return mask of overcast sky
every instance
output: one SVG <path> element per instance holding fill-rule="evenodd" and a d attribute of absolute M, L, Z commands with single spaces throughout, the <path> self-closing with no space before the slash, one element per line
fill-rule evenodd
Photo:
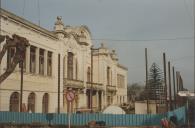
<path fill-rule="evenodd" d="M 87 25 L 91 31 L 94 44 L 97 46 L 103 41 L 106 45 L 106 46 L 112 49 L 116 49 L 117 55 L 118 53 L 120 63 L 128 67 L 128 83 L 134 83 L 136 82 L 144 84 L 145 80 L 145 61 L 144 48 L 148 48 L 148 54 L 149 68 L 153 62 L 156 62 L 163 71 L 163 52 L 166 52 L 167 60 L 168 62 L 170 60 L 172 66 L 175 66 L 175 70 L 180 71 L 184 82 L 184 87 L 193 90 L 194 84 L 194 23 L 193 0 L 1 0 L 1 7 L 37 24 L 40 22 L 40 26 L 52 31 L 57 16 L 62 16 L 65 25 L 77 26 L 82 25 Z"/>

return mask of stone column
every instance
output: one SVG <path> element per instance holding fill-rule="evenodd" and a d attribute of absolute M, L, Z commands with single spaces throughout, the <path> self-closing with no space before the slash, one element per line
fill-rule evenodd
<path fill-rule="evenodd" d="M 63 68 L 62 66 L 63 72 L 63 78 L 65 78 L 65 71 L 66 73 L 65 66 L 65 55 L 63 58 Z"/>
<path fill-rule="evenodd" d="M 96 95 L 96 105 L 98 111 L 99 109 L 99 92 L 97 90 Z"/>
<path fill-rule="evenodd" d="M 107 105 L 106 102 L 106 96 L 105 92 L 102 92 L 102 96 L 101 94 L 102 100 L 102 108 L 103 108 Z"/>
<path fill-rule="evenodd" d="M 67 78 L 67 54 L 65 54 L 64 59 L 64 66 L 63 64 L 64 68 L 63 66 L 64 70 L 64 78 Z"/>
<path fill-rule="evenodd" d="M 46 50 L 44 50 L 44 76 L 47 76 L 47 63 L 48 51 Z"/>
<path fill-rule="evenodd" d="M 73 79 L 76 79 L 76 58 L 74 53 L 73 60 Z"/>
<path fill-rule="evenodd" d="M 96 99 L 97 91 L 96 90 L 92 90 L 96 92 L 94 93 L 96 94 L 92 95 L 93 100 L 92 98 L 93 102 L 92 100 L 93 109 L 96 109 L 97 105 L 97 97 Z"/>
<path fill-rule="evenodd" d="M 29 73 L 30 65 L 30 47 L 27 47 L 26 50 L 26 54 L 25 58 L 26 62 L 26 72 Z"/>
<path fill-rule="evenodd" d="M 34 59 L 36 59 L 35 64 L 36 62 L 35 69 L 35 73 L 38 74 L 39 74 L 39 48 L 36 48 L 36 56 L 35 54 L 36 58 Z"/>

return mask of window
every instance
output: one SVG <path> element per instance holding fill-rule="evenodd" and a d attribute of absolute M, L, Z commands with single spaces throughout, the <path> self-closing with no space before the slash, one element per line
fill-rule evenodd
<path fill-rule="evenodd" d="M 35 92 L 34 94 L 33 92 L 29 94 L 28 99 L 28 112 L 35 112 Z"/>
<path fill-rule="evenodd" d="M 110 83 L 112 86 L 112 70 L 110 70 Z"/>
<path fill-rule="evenodd" d="M 39 51 L 39 74 L 44 75 L 44 51 L 45 50 L 41 49 Z"/>
<path fill-rule="evenodd" d="M 48 105 L 49 101 L 49 97 L 48 93 L 46 93 L 43 95 L 42 106 L 42 112 L 44 113 L 48 113 L 48 107 L 49 103 Z"/>
<path fill-rule="evenodd" d="M 119 74 L 117 74 L 117 84 L 119 88 L 124 88 L 125 86 L 125 77 L 123 75 Z"/>
<path fill-rule="evenodd" d="M 35 73 L 35 69 L 36 65 L 35 67 L 36 63 L 35 64 L 36 60 L 35 62 L 36 54 L 36 52 L 35 54 L 36 48 L 33 46 L 31 46 L 30 49 L 30 71 L 31 73 Z"/>
<path fill-rule="evenodd" d="M 7 54 L 7 67 L 8 69 L 11 64 L 12 63 L 15 52 L 15 48 L 9 48 Z"/>
<path fill-rule="evenodd" d="M 67 75 L 68 79 L 73 79 L 73 53 L 69 52 L 68 53 L 68 64 L 67 62 L 68 66 L 67 64 L 68 67 L 67 71 Z"/>
<path fill-rule="evenodd" d="M 48 76 L 52 76 L 52 52 L 48 52 L 47 63 L 47 74 Z"/>
<path fill-rule="evenodd" d="M 89 66 L 87 69 L 87 82 L 90 82 L 91 80 L 91 68 Z"/>
<path fill-rule="evenodd" d="M 111 96 L 107 96 L 107 105 L 111 105 L 112 100 L 111 102 Z"/>
<path fill-rule="evenodd" d="M 78 78 L 78 61 L 76 59 L 76 69 L 75 69 L 76 81 Z"/>
<path fill-rule="evenodd" d="M 107 85 L 110 85 L 110 67 L 107 67 Z"/>
<path fill-rule="evenodd" d="M 19 93 L 17 92 L 13 92 L 10 97 L 10 102 L 9 111 L 14 112 L 19 112 Z"/>

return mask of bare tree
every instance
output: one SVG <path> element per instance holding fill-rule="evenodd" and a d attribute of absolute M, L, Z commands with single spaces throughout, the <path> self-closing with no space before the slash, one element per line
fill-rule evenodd
<path fill-rule="evenodd" d="M 9 36 L 4 36 L 0 35 L 0 42 L 1 44 L 4 40 L 5 41 L 5 45 L 4 43 L 2 50 L 0 52 L 0 64 L 1 64 L 3 56 L 4 56 L 7 51 L 8 53 L 8 49 L 10 48 L 14 48 L 16 49 L 16 53 L 15 51 L 13 58 L 6 70 L 1 76 L 0 74 L 0 84 L 12 73 L 17 65 L 18 64 L 21 62 L 23 62 L 25 56 L 26 48 L 27 47 L 29 46 L 29 43 L 27 39 L 23 37 L 17 36 L 19 35 L 14 34 L 14 36 L 13 34 L 11 39 Z"/>
<path fill-rule="evenodd" d="M 133 102 L 140 97 L 140 93 L 142 92 L 144 86 L 141 85 L 137 83 L 132 83 L 134 84 L 128 85 L 127 90 L 128 100 L 132 102 Z"/>

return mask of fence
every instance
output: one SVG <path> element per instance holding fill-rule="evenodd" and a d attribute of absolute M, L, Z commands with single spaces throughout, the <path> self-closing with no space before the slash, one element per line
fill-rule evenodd
<path fill-rule="evenodd" d="M 74 125 L 85 125 L 90 121 L 94 120 L 99 121 L 105 121 L 107 126 L 149 126 L 160 125 L 160 122 L 162 118 L 169 118 L 174 115 L 175 116 L 176 116 L 179 123 L 182 124 L 186 123 L 186 107 L 182 107 L 170 112 L 169 112 L 165 114 L 129 114 L 123 115 L 103 114 L 99 114 L 101 113 L 93 114 L 88 114 L 90 113 L 82 114 L 72 114 L 71 117 L 71 124 Z M 67 125 L 68 123 L 68 114 L 60 114 L 52 113 L 48 114 L 34 113 L 29 113 L 9 112 L 0 112 L 0 123 L 7 123 L 26 124 L 30 124 L 34 122 L 39 122 L 47 124 L 62 125 Z"/>

